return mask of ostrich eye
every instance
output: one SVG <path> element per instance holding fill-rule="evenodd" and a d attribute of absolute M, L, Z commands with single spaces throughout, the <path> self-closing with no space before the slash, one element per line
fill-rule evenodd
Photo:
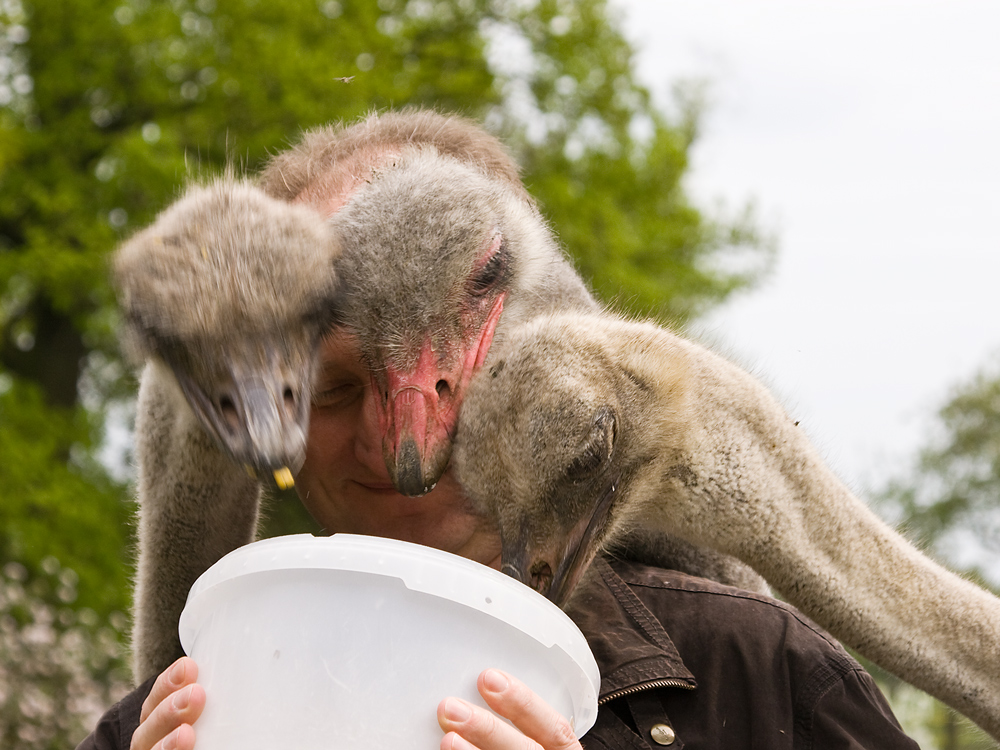
<path fill-rule="evenodd" d="M 152 345 L 153 350 L 157 352 L 165 361 L 173 363 L 181 362 L 185 360 L 186 350 L 178 337 L 150 328 L 146 328 L 145 334 Z"/>
<path fill-rule="evenodd" d="M 487 259 L 474 273 L 471 280 L 471 293 L 477 296 L 483 296 L 495 287 L 503 275 L 506 267 L 507 248 L 505 242 L 500 240 L 491 254 Z"/>
<path fill-rule="evenodd" d="M 570 480 L 583 479 L 600 469 L 609 461 L 613 451 L 616 432 L 615 415 L 609 407 L 601 407 L 594 416 L 591 430 L 577 455 L 566 470 L 566 475 Z"/>
<path fill-rule="evenodd" d="M 571 479 L 581 479 L 592 473 L 601 466 L 605 456 L 599 449 L 598 445 L 592 443 L 587 445 L 584 449 L 573 461 L 567 469 L 567 476 Z"/>

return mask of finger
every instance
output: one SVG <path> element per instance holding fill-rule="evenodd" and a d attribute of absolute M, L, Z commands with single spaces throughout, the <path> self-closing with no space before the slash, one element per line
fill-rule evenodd
<path fill-rule="evenodd" d="M 522 732 L 546 750 L 566 750 L 581 747 L 569 722 L 522 682 L 507 674 L 495 669 L 488 669 L 479 675 L 477 687 L 488 706 L 501 716 L 509 720 Z"/>
<path fill-rule="evenodd" d="M 166 697 L 154 707 L 148 717 L 139 724 L 132 737 L 130 750 L 192 750 L 194 743 L 194 730 L 192 725 L 202 713 L 206 698 L 204 690 L 199 684 L 188 684 Z"/>
<path fill-rule="evenodd" d="M 443 739 L 439 750 L 479 750 L 470 743 L 455 732 L 449 732 Z"/>
<path fill-rule="evenodd" d="M 151 750 L 194 750 L 195 742 L 195 730 L 190 724 L 183 724 L 154 746 Z"/>
<path fill-rule="evenodd" d="M 158 676 L 149 694 L 141 706 L 140 723 L 144 722 L 152 712 L 165 698 L 186 685 L 196 683 L 198 672 L 197 662 L 186 656 L 179 659 Z"/>
<path fill-rule="evenodd" d="M 524 735 L 514 727 L 500 719 L 497 715 L 488 710 L 475 706 L 457 698 L 451 697 L 441 702 L 438 707 L 438 718 L 439 724 L 446 734 L 441 743 L 441 750 L 541 750 L 539 744 Z"/>

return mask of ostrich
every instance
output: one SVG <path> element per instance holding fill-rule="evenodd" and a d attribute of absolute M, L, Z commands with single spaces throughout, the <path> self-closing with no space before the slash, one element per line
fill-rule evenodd
<path fill-rule="evenodd" d="M 517 168 L 498 140 L 467 120 L 425 110 L 373 115 L 352 125 L 319 128 L 270 162 L 258 181 L 270 204 L 248 184 L 230 185 L 231 201 L 194 190 L 118 252 L 117 273 L 125 315 L 150 360 L 141 388 L 137 422 L 140 507 L 139 569 L 136 582 L 135 675 L 139 681 L 169 665 L 180 652 L 175 631 L 188 587 L 213 562 L 255 536 L 259 483 L 241 468 L 288 485 L 301 464 L 308 378 L 334 280 L 331 264 L 336 251 L 336 326 L 356 338 L 378 394 L 377 414 L 389 476 L 401 493 L 416 497 L 430 490 L 448 466 L 461 402 L 471 377 L 487 360 L 495 337 L 501 341 L 506 330 L 550 310 L 599 310 L 521 183 Z M 260 366 L 265 383 L 276 350 L 288 374 L 297 363 L 297 386 L 291 390 L 299 430 L 284 433 L 285 450 L 277 433 L 240 428 L 241 449 L 233 450 L 226 425 L 243 420 L 244 397 L 222 393 L 232 377 L 226 368 L 240 365 L 245 380 Z M 765 589 L 762 579 L 736 560 L 678 543 L 672 553 L 655 561 L 747 588 Z M 201 247 L 226 247 L 228 262 L 205 275 Z M 252 232 L 239 221 L 221 222 L 233 202 L 259 218 Z M 289 227 L 305 216 L 322 239 L 306 243 Z M 252 360 L 269 341 L 295 342 L 287 352 L 271 344 L 267 357 Z M 251 400 L 281 406 L 283 400 L 255 389 Z M 165 244 L 179 255 L 165 255 L 157 236 L 177 236 Z M 197 507 L 199 515 L 187 518 L 188 507 Z"/>
<path fill-rule="evenodd" d="M 123 344 L 134 360 L 144 362 L 137 406 L 135 455 L 138 468 L 139 523 L 133 642 L 135 676 L 138 682 L 168 666 L 181 652 L 176 625 L 192 582 L 226 552 L 254 540 L 262 480 L 289 487 L 304 458 L 312 378 L 319 342 L 335 308 L 336 279 L 333 264 L 339 250 L 323 218 L 309 208 L 278 202 L 247 182 L 226 177 L 206 185 L 192 187 L 149 226 L 124 243 L 114 256 L 113 269 L 124 319 Z"/>
<path fill-rule="evenodd" d="M 504 571 L 565 605 L 585 568 L 601 548 L 624 543 L 636 531 L 648 538 L 668 534 L 722 551 L 749 564 L 792 603 L 856 651 L 972 718 L 997 739 L 1000 733 L 1000 599 L 935 564 L 883 523 L 834 476 L 797 426 L 760 383 L 724 359 L 653 324 L 624 321 L 609 314 L 572 313 L 540 317 L 511 332 L 470 387 L 461 415 L 454 453 L 457 476 L 478 509 L 499 523 Z"/>

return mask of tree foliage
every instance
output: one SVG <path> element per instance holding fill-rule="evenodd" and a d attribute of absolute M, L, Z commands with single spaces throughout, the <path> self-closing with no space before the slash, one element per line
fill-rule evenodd
<path fill-rule="evenodd" d="M 36 567 L 52 553 L 81 574 L 81 599 L 103 613 L 128 606 L 123 570 L 130 538 L 128 484 L 96 460 L 131 401 L 135 383 L 115 346 L 116 313 L 106 274 L 107 256 L 121 239 L 149 222 L 186 180 L 233 165 L 251 172 L 306 127 L 387 107 L 430 106 L 478 117 L 510 143 L 525 169 L 525 180 L 598 293 L 628 309 L 684 320 L 753 282 L 767 267 L 771 251 L 748 219 L 711 218 L 690 203 L 682 187 L 689 149 L 697 130 L 697 107 L 682 107 L 674 120 L 656 110 L 634 74 L 632 52 L 604 0 L 299 0 L 255 0 L 0 0 L 0 451 L 0 556 Z M 728 270 L 724 260 L 735 251 L 744 255 L 738 270 Z"/>
<path fill-rule="evenodd" d="M 1000 557 L 1000 357 L 996 357 L 966 382 L 958 386 L 938 413 L 938 438 L 921 452 L 912 475 L 895 481 L 881 499 L 900 519 L 907 533 L 955 564 L 975 567 L 986 558 L 968 556 L 969 541 L 973 540 L 992 560 Z M 1000 570 L 973 569 L 995 586 L 1000 585 Z"/>
<path fill-rule="evenodd" d="M 39 386 L 5 377 L 10 389 L 0 395 L 0 525 L 0 562 L 19 560 L 37 572 L 43 560 L 54 554 L 69 562 L 80 579 L 80 605 L 103 611 L 125 610 L 128 590 L 127 539 L 128 510 L 119 491 L 92 454 L 96 429 L 92 415 L 82 408 L 73 410 L 46 406 Z"/>
<path fill-rule="evenodd" d="M 892 482 L 876 500 L 882 511 L 896 522 L 904 533 L 935 556 L 985 586 L 1000 587 L 1000 572 L 995 563 L 1000 552 L 1000 357 L 995 358 L 965 382 L 955 388 L 937 414 L 936 435 L 918 455 L 911 473 Z M 878 670 L 871 670 L 893 701 L 893 706 L 909 731 L 927 735 L 926 744 L 944 750 L 977 750 L 998 747 L 994 740 L 951 709 Z"/>

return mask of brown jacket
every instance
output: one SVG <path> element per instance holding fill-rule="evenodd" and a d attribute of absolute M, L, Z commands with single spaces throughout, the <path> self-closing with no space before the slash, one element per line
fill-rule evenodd
<path fill-rule="evenodd" d="M 566 610 L 588 638 L 602 674 L 597 725 L 582 739 L 587 750 L 711 748 L 722 750 L 842 749 L 917 750 L 918 746 L 903 733 L 871 677 L 826 633 L 790 606 L 775 600 L 683 574 L 631 562 L 598 560 Z"/>
<path fill-rule="evenodd" d="M 589 640 L 602 676 L 597 723 L 581 741 L 586 750 L 679 749 L 748 750 L 816 749 L 917 750 L 917 744 L 905 736 L 871 677 L 829 636 L 794 609 L 775 600 L 679 573 L 630 562 L 597 560 L 567 610 Z M 110 709 L 78 750 L 127 750 L 137 723 L 141 704 L 152 687 L 152 679 Z"/>

